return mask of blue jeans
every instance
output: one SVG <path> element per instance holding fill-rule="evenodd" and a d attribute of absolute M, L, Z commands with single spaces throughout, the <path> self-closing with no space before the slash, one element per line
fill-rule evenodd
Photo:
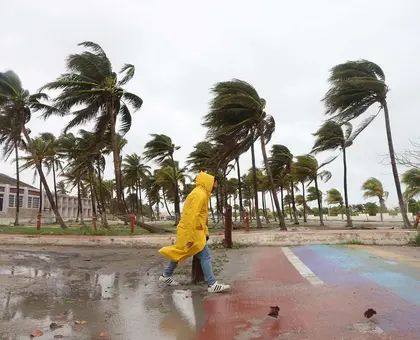
<path fill-rule="evenodd" d="M 216 279 L 213 273 L 210 252 L 210 250 L 207 244 L 206 244 L 202 251 L 197 254 L 197 256 L 200 260 L 201 265 L 204 275 L 205 280 L 209 286 L 213 285 L 216 281 Z M 165 277 L 170 277 L 172 276 L 174 271 L 178 264 L 175 262 L 170 260 L 166 265 L 164 270 L 163 273 Z"/>

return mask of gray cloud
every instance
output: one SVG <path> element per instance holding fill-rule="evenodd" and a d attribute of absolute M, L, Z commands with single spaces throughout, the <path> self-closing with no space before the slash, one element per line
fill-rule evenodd
<path fill-rule="evenodd" d="M 215 82 L 238 77 L 252 83 L 267 101 L 267 111 L 276 118 L 277 127 L 273 142 L 287 145 L 295 155 L 309 152 L 313 141 L 312 134 L 324 120 L 321 99 L 327 88 L 328 69 L 333 65 L 350 59 L 365 58 L 376 62 L 385 70 L 390 88 L 389 101 L 395 147 L 398 151 L 409 147 L 409 139 L 417 138 L 417 104 L 414 99 L 418 80 L 412 69 L 418 60 L 420 49 L 417 36 L 420 26 L 417 15 L 420 9 L 420 3 L 414 0 L 398 1 L 389 0 L 351 1 L 324 0 L 291 2 L 269 0 L 258 3 L 254 1 L 214 1 L 205 3 L 194 1 L 118 1 L 83 1 L 61 2 L 46 0 L 34 2 L 29 0 L 2 3 L 0 70 L 12 69 L 17 72 L 28 89 L 34 91 L 64 71 L 64 61 L 67 55 L 78 50 L 77 42 L 91 40 L 102 45 L 118 70 L 125 62 L 136 64 L 136 76 L 127 87 L 144 98 L 144 108 L 135 114 L 133 127 L 127 136 L 129 143 L 124 152 L 142 152 L 149 133 L 166 133 L 181 147 L 177 155 L 182 164 L 195 143 L 203 139 L 205 132 L 200 124 L 210 99 L 209 89 Z M 390 193 L 388 205 L 395 206 L 397 202 L 390 167 L 380 163 L 387 151 L 383 117 L 379 117 L 356 141 L 348 151 L 350 200 L 353 204 L 362 201 L 360 186 L 367 177 L 374 176 L 379 178 Z M 66 120 L 54 118 L 46 122 L 35 118 L 28 124 L 35 134 L 43 130 L 59 134 Z M 342 190 L 342 170 L 341 159 L 328 166 L 334 177 L 322 189 L 334 187 Z M 13 164 L 2 163 L 1 171 L 13 176 Z M 243 171 L 250 166 L 250 155 L 242 155 L 241 164 Z M 32 173 L 26 170 L 21 177 L 28 182 L 32 182 Z M 112 177 L 112 167 L 108 166 L 106 176 Z M 321 161 L 330 155 L 319 155 Z"/>

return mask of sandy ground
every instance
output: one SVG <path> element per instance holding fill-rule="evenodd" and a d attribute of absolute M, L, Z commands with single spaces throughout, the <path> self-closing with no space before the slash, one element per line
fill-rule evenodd
<path fill-rule="evenodd" d="M 197 333 L 191 329 L 191 321 L 199 331 L 205 320 L 200 304 L 206 294 L 205 286 L 189 286 L 191 263 L 184 263 L 177 271 L 177 278 L 186 285 L 177 290 L 162 287 L 156 280 L 164 264 L 163 258 L 158 254 L 156 249 L 113 249 L 58 247 L 2 247 L 0 253 L 0 340 L 17 340 L 30 339 L 30 334 L 36 330 L 41 330 L 44 335 L 37 338 L 41 340 L 58 338 L 73 339 L 174 339 L 174 334 L 181 334 L 182 340 L 195 339 Z M 215 272 L 219 274 L 228 259 L 225 250 L 213 250 L 213 260 Z M 191 311 L 191 306 L 187 305 L 182 308 L 184 299 L 199 306 Z M 55 329 L 49 328 L 53 322 L 61 328 Z M 188 310 L 185 316 L 181 310 Z M 177 307 L 173 305 L 178 300 Z"/>

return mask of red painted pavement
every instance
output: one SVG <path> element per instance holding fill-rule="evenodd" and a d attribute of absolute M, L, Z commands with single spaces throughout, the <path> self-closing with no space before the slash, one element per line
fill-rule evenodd
<path fill-rule="evenodd" d="M 372 307 L 379 311 L 387 309 L 395 300 L 391 298 L 389 302 L 383 299 L 383 294 L 375 294 L 375 290 L 380 288 L 374 285 L 355 287 L 321 286 L 314 287 L 302 277 L 287 259 L 280 248 L 254 248 L 250 257 L 250 276 L 249 280 L 234 282 L 232 292 L 224 295 L 216 295 L 204 301 L 204 309 L 207 315 L 207 319 L 199 340 L 217 340 L 284 339 L 339 340 L 350 339 L 359 340 L 366 339 L 370 340 L 389 339 L 401 340 L 406 339 L 420 339 L 414 334 L 383 333 L 381 334 L 363 333 L 354 324 L 367 324 L 367 320 L 363 314 L 366 309 Z M 278 319 L 267 316 L 270 306 L 280 306 L 280 315 Z M 370 322 L 374 327 L 376 318 L 380 315 L 372 317 Z"/>

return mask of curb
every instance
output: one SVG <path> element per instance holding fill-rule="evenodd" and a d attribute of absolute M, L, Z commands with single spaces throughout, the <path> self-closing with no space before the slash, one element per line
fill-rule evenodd
<path fill-rule="evenodd" d="M 234 243 L 247 246 L 291 246 L 325 244 L 340 244 L 349 243 L 373 245 L 407 245 L 410 241 L 414 241 L 419 232 L 411 230 L 351 230 L 345 231 L 341 230 L 325 231 L 307 231 L 285 232 L 277 231 L 244 233 L 246 232 L 234 232 L 232 235 Z M 129 247 L 160 247 L 175 244 L 176 235 L 118 236 L 71 236 L 65 235 L 61 236 L 47 235 L 0 235 L 0 245 L 75 246 L 100 246 L 104 245 L 108 246 Z M 221 233 L 211 236 L 209 244 L 221 242 L 224 237 Z"/>

